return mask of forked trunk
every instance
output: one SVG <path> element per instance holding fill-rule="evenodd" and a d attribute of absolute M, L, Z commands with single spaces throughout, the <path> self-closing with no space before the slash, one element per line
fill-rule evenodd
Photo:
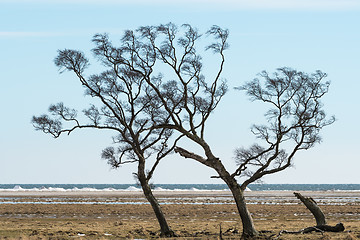
<path fill-rule="evenodd" d="M 228 186 L 230 189 L 234 198 L 239 214 L 241 219 L 243 228 L 242 239 L 247 239 L 255 237 L 259 235 L 259 233 L 255 228 L 251 215 L 246 205 L 245 199 L 243 191 L 240 187 L 236 182 L 235 180 L 232 180 L 230 184 L 228 182 Z"/>
<path fill-rule="evenodd" d="M 252 217 L 251 217 L 250 213 L 247 208 L 245 200 L 243 191 L 237 182 L 236 179 L 227 172 L 224 166 L 218 158 L 214 157 L 208 145 L 201 139 L 196 139 L 200 145 L 204 148 L 207 159 L 179 147 L 176 148 L 175 151 L 185 158 L 189 158 L 194 159 L 199 162 L 217 171 L 220 177 L 227 185 L 231 191 L 239 213 L 240 217 L 242 221 L 243 229 L 243 233 L 242 238 L 247 239 L 258 236 L 259 232 L 255 228 Z"/>
<path fill-rule="evenodd" d="M 221 163 L 220 160 L 217 159 L 211 163 L 214 165 L 212 167 L 218 172 L 220 177 L 222 178 L 229 188 L 232 193 L 235 202 L 241 219 L 243 228 L 242 239 L 249 239 L 255 237 L 259 235 L 259 233 L 255 228 L 251 215 L 246 205 L 244 194 L 244 192 L 239 185 L 234 177 L 229 174 Z"/>

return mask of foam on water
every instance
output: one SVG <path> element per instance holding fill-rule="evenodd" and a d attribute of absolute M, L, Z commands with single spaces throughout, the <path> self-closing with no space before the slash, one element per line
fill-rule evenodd
<path fill-rule="evenodd" d="M 80 188 L 76 187 L 70 188 L 64 189 L 66 188 L 56 187 L 43 187 L 37 188 L 39 187 L 31 188 L 22 188 L 21 186 L 17 185 L 14 187 L 9 189 L 7 188 L 0 188 L 0 191 L 7 192 L 94 192 L 105 191 L 109 192 L 124 191 L 143 191 L 139 188 L 132 186 L 127 187 L 129 188 L 124 189 L 106 188 L 100 189 L 88 187 Z M 210 189 L 199 189 L 192 187 L 188 189 L 179 189 L 177 188 L 173 189 L 169 189 L 160 187 L 156 187 L 153 191 L 158 191 L 171 192 L 192 191 L 230 191 L 227 189 L 218 190 Z"/>
<path fill-rule="evenodd" d="M 5 192 L 28 192 L 32 191 L 37 192 L 93 192 L 104 191 L 108 192 L 125 191 L 141 191 L 140 187 L 134 184 L 0 184 L 0 191 Z M 245 191 L 326 191 L 339 192 L 343 191 L 354 192 L 360 192 L 360 184 L 252 184 Z M 195 192 L 214 191 L 230 191 L 225 184 L 156 184 L 154 191 L 173 192 L 191 191 Z"/>
<path fill-rule="evenodd" d="M 124 190 L 127 191 L 141 191 L 141 189 L 139 188 L 133 187 L 135 186 L 131 186 L 126 189 Z M 116 191 L 115 188 L 114 190 Z"/>
<path fill-rule="evenodd" d="M 122 189 L 108 188 L 100 189 L 88 187 L 80 188 L 76 187 L 65 189 L 66 188 L 56 187 L 44 187 L 36 188 L 38 187 L 32 188 L 22 188 L 21 186 L 17 185 L 11 189 L 5 188 L 0 188 L 0 191 L 7 192 L 92 192 L 105 191 L 109 192 L 118 191 L 141 191 L 141 189 L 133 186 L 131 186 L 126 189 Z"/>

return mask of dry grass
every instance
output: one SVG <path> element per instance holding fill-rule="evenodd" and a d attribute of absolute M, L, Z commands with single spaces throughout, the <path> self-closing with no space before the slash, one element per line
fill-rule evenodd
<path fill-rule="evenodd" d="M 157 222 L 149 205 L 114 205 L 62 204 L 0 204 L 0 239 L 94 239 L 146 239 L 159 237 L 159 228 Z M 219 227 L 221 222 L 224 239 L 239 239 L 241 231 L 241 223 L 234 204 L 200 205 L 171 204 L 173 205 L 163 205 L 163 209 L 172 228 L 177 234 L 179 239 L 219 239 Z M 305 207 L 300 205 L 249 205 L 249 209 L 253 214 L 255 224 L 258 230 L 268 230 L 273 232 L 265 236 L 276 235 L 282 230 L 296 231 L 314 225 L 314 220 Z M 329 225 L 334 225 L 339 222 L 343 222 L 346 228 L 345 232 L 339 233 L 315 233 L 299 235 L 291 234 L 281 234 L 278 239 L 345 239 L 349 240 L 360 239 L 360 205 L 330 206 L 321 206 L 328 218 Z"/>

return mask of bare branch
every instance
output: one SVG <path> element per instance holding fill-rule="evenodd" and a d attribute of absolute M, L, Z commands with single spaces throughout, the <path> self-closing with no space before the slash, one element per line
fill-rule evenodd
<path fill-rule="evenodd" d="M 194 153 L 188 151 L 180 147 L 175 147 L 174 151 L 177 153 L 178 153 L 185 158 L 189 158 L 197 161 L 203 164 L 207 165 L 206 159 L 202 157 L 201 156 Z"/>
<path fill-rule="evenodd" d="M 235 157 L 240 165 L 233 175 L 240 176 L 245 170 L 253 169 L 252 174 L 243 182 L 242 186 L 245 186 L 261 178 L 265 175 L 272 174 L 283 170 L 291 166 L 295 155 L 298 151 L 310 149 L 317 143 L 321 142 L 320 131 L 322 128 L 331 124 L 336 120 L 333 116 L 327 119 L 320 100 L 328 90 L 329 86 L 329 82 L 322 82 L 327 75 L 318 70 L 313 74 L 308 74 L 284 67 L 278 69 L 271 77 L 267 72 L 263 71 L 260 75 L 263 79 L 263 81 L 256 79 L 236 89 L 243 90 L 249 95 L 251 100 L 261 101 L 270 105 L 271 107 L 265 114 L 270 125 L 254 125 L 252 131 L 259 139 L 264 140 L 268 147 L 265 148 L 261 147 L 237 150 L 239 154 Z"/>

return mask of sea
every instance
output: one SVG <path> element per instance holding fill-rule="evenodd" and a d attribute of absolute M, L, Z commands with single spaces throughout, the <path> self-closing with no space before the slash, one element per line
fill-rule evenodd
<path fill-rule="evenodd" d="M 60 192 L 69 191 L 73 192 L 90 191 L 141 191 L 140 186 L 135 184 L 0 184 L 0 191 L 49 191 Z M 360 184 L 250 184 L 247 190 L 250 191 L 351 191 L 360 192 Z M 153 189 L 157 191 L 194 191 L 217 190 L 229 190 L 225 184 L 153 184 Z"/>
<path fill-rule="evenodd" d="M 140 186 L 133 184 L 0 184 L 0 205 L 3 204 L 149 204 L 141 194 L 135 194 L 130 197 L 126 195 L 122 197 L 117 196 L 116 192 L 142 192 Z M 298 200 L 292 195 L 293 191 L 312 191 L 311 195 L 318 203 L 325 204 L 339 205 L 350 204 L 360 204 L 360 184 L 251 184 L 247 189 L 247 204 L 299 204 Z M 230 192 L 225 184 L 154 184 L 153 189 L 158 192 L 169 193 L 157 198 L 160 204 L 233 204 L 233 200 Z M 32 194 L 36 192 L 40 193 L 29 197 L 26 192 Z M 100 195 L 105 192 L 110 193 L 107 197 Z M 182 196 L 182 191 L 187 193 Z M 101 193 L 99 196 L 96 192 Z M 62 195 L 66 197 L 58 197 Z"/>

